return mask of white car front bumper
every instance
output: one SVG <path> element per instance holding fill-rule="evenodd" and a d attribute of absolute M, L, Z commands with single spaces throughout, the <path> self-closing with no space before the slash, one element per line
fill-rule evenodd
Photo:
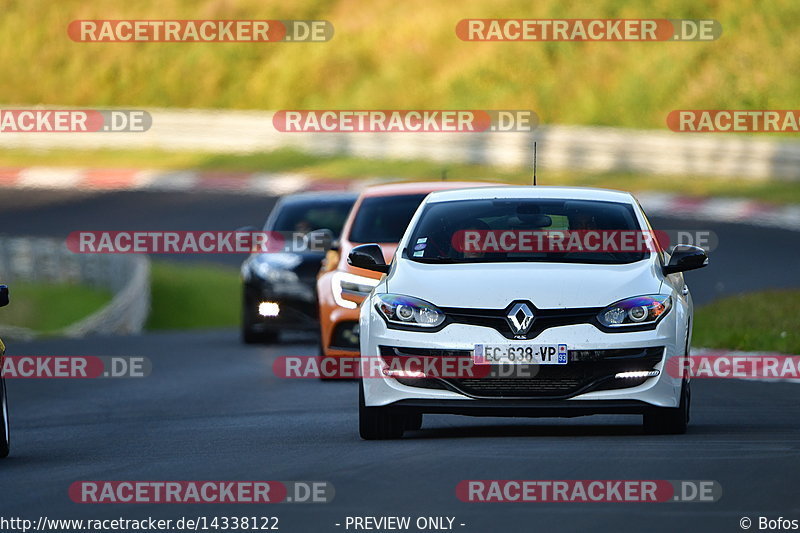
<path fill-rule="evenodd" d="M 607 333 L 590 324 L 580 324 L 548 328 L 532 340 L 510 340 L 493 328 L 466 324 L 450 324 L 437 332 L 413 331 L 391 329 L 366 300 L 361 316 L 361 351 L 363 363 L 380 355 L 380 347 L 473 351 L 475 344 L 566 344 L 569 350 L 602 350 L 663 347 L 663 357 L 656 365 L 646 367 L 659 370 L 660 374 L 636 386 L 609 390 L 592 390 L 572 396 L 523 398 L 488 397 L 403 384 L 393 377 L 372 374 L 363 379 L 366 406 L 408 406 L 432 412 L 458 412 L 462 410 L 467 414 L 491 414 L 494 406 L 500 416 L 505 407 L 516 406 L 515 415 L 529 411 L 531 416 L 537 416 L 539 406 L 543 415 L 556 406 L 555 413 L 581 409 L 587 413 L 596 412 L 637 412 L 637 405 L 644 411 L 649 407 L 678 407 L 682 381 L 665 371 L 665 363 L 670 357 L 684 355 L 684 339 L 678 339 L 676 332 L 685 330 L 676 326 L 676 321 L 685 319 L 685 314 L 674 308 L 653 330 Z"/>

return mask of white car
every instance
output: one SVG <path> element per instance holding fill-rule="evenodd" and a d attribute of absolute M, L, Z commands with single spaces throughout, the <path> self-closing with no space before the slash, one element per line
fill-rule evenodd
<path fill-rule="evenodd" d="M 444 413 L 479 416 L 575 416 L 591 414 L 642 414 L 645 430 L 654 433 L 685 433 L 689 419 L 690 391 L 687 374 L 667 370 L 668 359 L 689 356 L 693 306 L 682 272 L 707 265 L 708 259 L 703 249 L 679 244 L 668 253 L 659 246 L 618 246 L 624 234 L 653 235 L 647 218 L 634 196 L 625 192 L 589 188 L 504 186 L 430 193 L 415 213 L 390 265 L 386 265 L 378 245 L 364 244 L 353 249 L 348 259 L 351 265 L 386 273 L 362 305 L 360 315 L 362 376 L 360 386 L 360 433 L 363 439 L 400 438 L 405 430 L 420 429 L 424 413 Z M 573 235 L 584 240 L 576 247 L 558 247 L 554 235 Z M 443 370 L 445 360 L 466 363 L 456 372 Z M 545 240 L 531 246 L 535 234 L 545 235 Z"/>

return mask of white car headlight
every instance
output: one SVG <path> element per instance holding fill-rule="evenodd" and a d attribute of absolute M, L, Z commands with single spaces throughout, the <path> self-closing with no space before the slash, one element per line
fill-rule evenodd
<path fill-rule="evenodd" d="M 604 326 L 614 328 L 622 328 L 634 326 L 655 324 L 671 309 L 672 303 L 671 296 L 658 294 L 634 297 L 619 301 L 607 307 L 597 315 L 598 321 Z"/>
<path fill-rule="evenodd" d="M 350 309 L 354 309 L 358 307 L 358 303 L 343 298 L 343 294 L 350 294 L 364 298 L 369 295 L 373 288 L 378 284 L 380 280 L 376 279 L 344 272 L 335 272 L 332 277 L 332 291 L 335 302 L 342 307 Z"/>
<path fill-rule="evenodd" d="M 389 323 L 406 326 L 413 326 L 427 328 L 433 328 L 442 324 L 445 319 L 444 313 L 434 305 L 421 299 L 408 296 L 393 294 L 379 294 L 375 306 L 380 313 Z"/>

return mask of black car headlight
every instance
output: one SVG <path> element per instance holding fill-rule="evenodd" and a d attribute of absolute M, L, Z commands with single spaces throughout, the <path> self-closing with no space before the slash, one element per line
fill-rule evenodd
<path fill-rule="evenodd" d="M 273 284 L 290 284 L 298 282 L 299 278 L 293 270 L 301 261 L 299 257 L 288 254 L 271 254 L 270 257 L 261 257 L 257 258 L 250 263 L 250 268 L 252 272 L 256 277 Z"/>
<path fill-rule="evenodd" d="M 423 300 L 409 296 L 393 294 L 378 294 L 376 298 L 375 307 L 388 323 L 399 325 L 426 328 L 433 328 L 442 324 L 445 319 L 444 313 L 438 308 L 432 304 Z"/>

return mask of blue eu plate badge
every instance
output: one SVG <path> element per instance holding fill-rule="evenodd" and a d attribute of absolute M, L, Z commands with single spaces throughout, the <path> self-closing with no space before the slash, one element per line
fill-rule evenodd
<path fill-rule="evenodd" d="M 557 355 L 559 364 L 566 364 L 568 361 L 567 344 L 558 344 L 558 351 Z"/>

